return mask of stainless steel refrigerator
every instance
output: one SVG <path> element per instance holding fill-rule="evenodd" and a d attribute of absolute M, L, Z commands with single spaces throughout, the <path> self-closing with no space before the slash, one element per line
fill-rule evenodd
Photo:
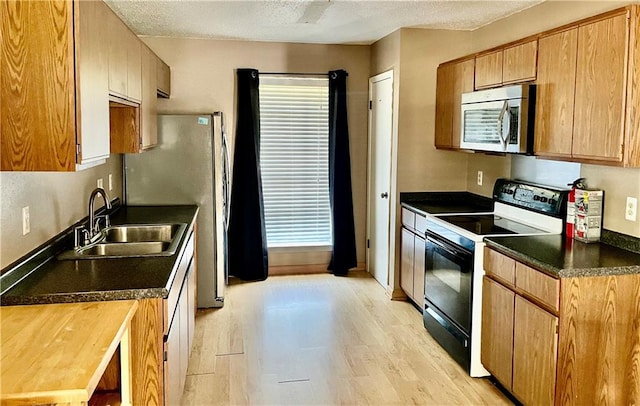
<path fill-rule="evenodd" d="M 158 145 L 149 151 L 134 155 L 130 154 L 125 156 L 125 197 L 127 205 L 160 205 L 193 204 L 198 205 L 200 209 L 197 221 L 197 299 L 199 308 L 220 307 L 224 305 L 224 293 L 228 275 L 226 240 L 228 220 L 229 172 L 228 154 L 222 112 L 209 114 L 189 115 L 158 115 Z"/>

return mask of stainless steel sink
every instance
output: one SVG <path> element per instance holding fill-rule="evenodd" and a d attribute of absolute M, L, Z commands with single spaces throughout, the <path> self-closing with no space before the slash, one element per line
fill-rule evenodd
<path fill-rule="evenodd" d="M 135 242 L 171 242 L 178 231 L 186 225 L 184 224 L 162 224 L 160 225 L 131 225 L 113 226 L 106 228 L 103 232 L 105 236 L 104 242 L 130 243 Z"/>
<path fill-rule="evenodd" d="M 169 256 L 174 255 L 188 225 L 184 223 L 173 223 L 171 224 L 124 225 L 111 226 L 101 231 L 102 236 L 93 244 L 64 252 L 59 255 L 57 259 L 64 260 L 95 259 L 159 256 Z"/>
<path fill-rule="evenodd" d="M 82 256 L 117 256 L 122 257 L 131 256 L 156 255 L 160 254 L 166 251 L 169 246 L 169 242 L 134 242 L 132 243 L 99 243 L 81 250 L 78 252 Z"/>

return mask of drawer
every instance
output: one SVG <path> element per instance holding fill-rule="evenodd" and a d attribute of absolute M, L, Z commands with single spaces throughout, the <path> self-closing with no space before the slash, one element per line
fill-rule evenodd
<path fill-rule="evenodd" d="M 560 281 L 537 270 L 520 263 L 516 263 L 516 287 L 524 292 L 557 312 L 559 308 L 559 291 Z"/>
<path fill-rule="evenodd" d="M 403 207 L 402 210 L 402 225 L 412 230 L 415 228 L 415 218 L 416 216 L 414 212 L 410 210 Z"/>
<path fill-rule="evenodd" d="M 415 219 L 415 230 L 420 236 L 424 237 L 426 230 L 427 227 L 426 222 L 426 216 L 420 214 L 414 213 Z"/>
<path fill-rule="evenodd" d="M 485 272 L 489 275 L 498 279 L 509 286 L 513 287 L 516 279 L 515 277 L 516 273 L 515 269 L 516 265 L 516 261 L 511 258 L 489 248 L 485 246 L 484 249 L 484 255 L 483 264 Z"/>

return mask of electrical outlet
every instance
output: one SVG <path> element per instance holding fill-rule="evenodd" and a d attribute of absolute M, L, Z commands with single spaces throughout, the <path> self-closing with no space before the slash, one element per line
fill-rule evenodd
<path fill-rule="evenodd" d="M 477 184 L 478 186 L 482 186 L 483 182 L 483 171 L 478 171 L 477 174 Z"/>
<path fill-rule="evenodd" d="M 108 190 L 111 191 L 112 191 L 113 187 L 113 180 L 111 172 L 108 176 Z"/>
<path fill-rule="evenodd" d="M 631 221 L 636 221 L 637 217 L 637 207 L 638 199 L 633 197 L 627 197 L 626 201 L 625 212 L 625 219 Z"/>
<path fill-rule="evenodd" d="M 103 178 L 99 178 L 97 181 L 97 187 L 99 188 L 103 188 Z"/>
<path fill-rule="evenodd" d="M 30 231 L 30 215 L 29 206 L 26 206 L 22 208 L 22 234 L 25 235 L 29 233 Z"/>

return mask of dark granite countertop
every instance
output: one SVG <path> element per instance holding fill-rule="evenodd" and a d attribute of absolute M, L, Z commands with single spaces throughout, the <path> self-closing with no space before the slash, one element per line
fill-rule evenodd
<path fill-rule="evenodd" d="M 437 192 L 409 192 L 400 194 L 400 201 L 403 206 L 425 214 L 469 213 L 493 212 L 494 207 L 494 203 L 492 199 L 479 195 L 464 191 L 439 191 Z"/>
<path fill-rule="evenodd" d="M 184 245 L 191 233 L 198 210 L 198 206 L 122 206 L 110 217 L 113 225 L 124 224 L 184 223 L 190 224 L 174 255 L 166 257 L 148 257 L 88 260 L 59 260 L 52 258 L 37 268 L 0 297 L 0 305 L 36 304 L 135 299 L 166 297 L 168 293 L 168 288 L 174 276 Z"/>
<path fill-rule="evenodd" d="M 562 235 L 544 235 L 540 236 L 488 237 L 484 239 L 487 246 L 495 249 L 500 252 L 557 278 L 564 278 L 611 275 L 634 274 L 640 273 L 640 254 L 635 252 L 604 243 L 585 243 L 573 240 L 568 240 Z"/>

